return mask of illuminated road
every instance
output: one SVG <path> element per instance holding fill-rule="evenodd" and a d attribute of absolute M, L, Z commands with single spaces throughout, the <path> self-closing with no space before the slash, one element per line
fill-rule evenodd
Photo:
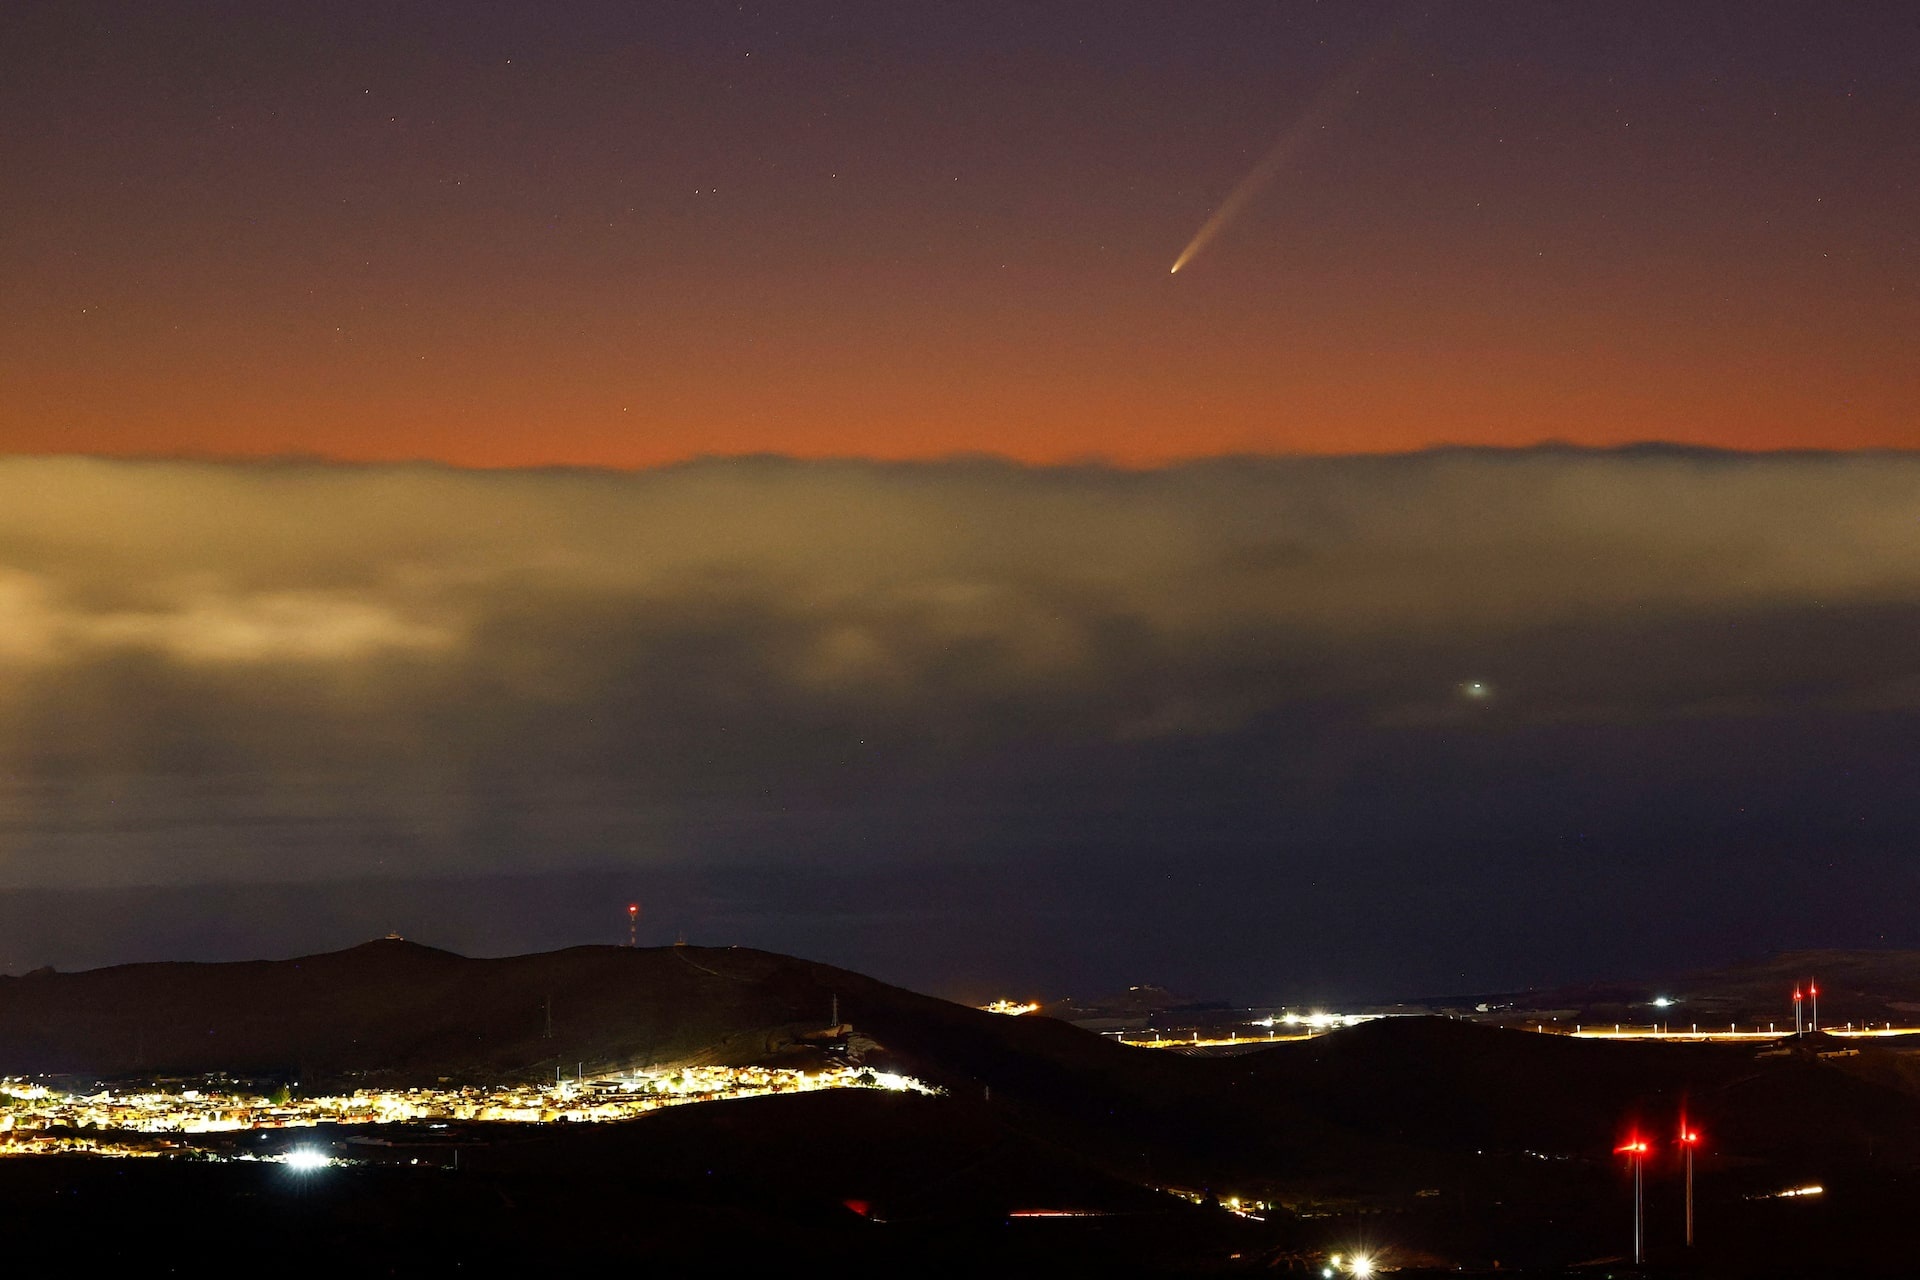
<path fill-rule="evenodd" d="M 1772 1029 L 1682 1030 L 1652 1026 L 1637 1027 L 1617 1025 L 1611 1029 L 1581 1027 L 1571 1032 L 1548 1032 L 1552 1034 L 1567 1034 L 1579 1038 L 1613 1040 L 1649 1040 L 1703 1042 L 1709 1041 L 1732 1042 L 1783 1041 L 1795 1038 L 1793 1031 Z M 1881 1040 L 1920 1035 L 1920 1027 L 1884 1027 L 1849 1029 L 1823 1029 L 1819 1034 L 1838 1039 L 1862 1039 Z"/>
<path fill-rule="evenodd" d="M 1238 1047 L 1295 1042 L 1311 1039 L 1326 1033 L 1321 1031 L 1309 1031 L 1280 1034 L 1252 1034 L 1244 1037 L 1232 1035 L 1226 1038 L 1203 1038 L 1196 1035 L 1150 1039 L 1133 1039 L 1122 1037 L 1121 1042 L 1135 1047 L 1158 1048 L 1205 1048 Z"/>
<path fill-rule="evenodd" d="M 1712 1042 L 1754 1043 L 1788 1042 L 1794 1038 L 1792 1030 L 1730 1028 L 1725 1030 L 1693 1029 L 1674 1030 L 1664 1026 L 1616 1026 L 1600 1028 L 1581 1026 L 1571 1030 L 1549 1026 L 1543 1033 L 1586 1039 L 1701 1043 Z M 1262 1031 L 1256 1024 L 1247 1036 L 1233 1033 L 1226 1037 L 1208 1037 L 1193 1033 L 1146 1038 L 1116 1037 L 1123 1043 L 1137 1047 L 1164 1049 L 1207 1049 L 1240 1048 L 1303 1041 L 1323 1035 L 1334 1028 L 1320 1028 L 1297 1031 Z M 1903 1037 L 1920 1037 L 1920 1027 L 1886 1027 L 1825 1029 L 1820 1034 L 1839 1040 L 1896 1041 Z M 1540 1033 L 1543 1029 L 1536 1026 L 1523 1029 Z"/>

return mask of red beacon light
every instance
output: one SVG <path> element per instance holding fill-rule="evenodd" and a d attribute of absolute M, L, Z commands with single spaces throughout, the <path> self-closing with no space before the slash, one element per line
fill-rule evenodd
<path fill-rule="evenodd" d="M 1643 1140 L 1635 1138 L 1615 1149 L 1615 1154 L 1641 1155 L 1649 1151 L 1649 1144 Z"/>

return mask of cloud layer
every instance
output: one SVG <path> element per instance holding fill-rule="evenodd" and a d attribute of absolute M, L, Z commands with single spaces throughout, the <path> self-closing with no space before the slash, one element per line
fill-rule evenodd
<path fill-rule="evenodd" d="M 1599 453 L 1550 449 L 1357 459 L 1224 460 L 1143 473 L 964 461 L 918 465 L 722 460 L 634 474 L 16 458 L 0 462 L 0 885 L 76 886 L 718 863 L 874 868 L 959 863 L 1101 867 L 1123 858 L 1177 862 L 1198 842 L 1278 877 L 1361 839 L 1389 866 L 1472 865 L 1477 841 L 1551 842 L 1623 824 L 1677 848 L 1719 824 L 1758 775 L 1824 814 L 1848 788 L 1819 781 L 1819 742 L 1888 743 L 1862 767 L 1896 766 L 1920 693 L 1920 459 L 1907 455 L 1740 456 L 1653 449 Z M 1812 823 L 1816 845 L 1891 834 L 1880 814 Z"/>

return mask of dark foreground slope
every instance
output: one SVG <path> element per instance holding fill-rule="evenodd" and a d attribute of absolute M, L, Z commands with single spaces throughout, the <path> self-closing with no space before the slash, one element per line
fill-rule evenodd
<path fill-rule="evenodd" d="M 46 1157 L 0 1161 L 0 1234 L 62 1245 L 41 1270 L 19 1267 L 19 1251 L 9 1257 L 10 1274 L 72 1275 L 82 1268 L 136 1268 L 139 1274 L 572 1275 L 642 1270 L 647 1275 L 828 1274 L 1080 1275 L 1175 1274 L 1226 1267 L 1296 1239 L 1294 1223 L 1257 1223 L 1113 1179 L 1074 1155 L 1012 1131 L 977 1103 L 860 1091 L 771 1097 L 674 1109 L 619 1125 L 494 1126 L 465 1134 L 458 1168 L 452 1167 L 444 1133 L 393 1134 L 372 1163 L 302 1174 L 274 1164 Z M 251 1136 L 276 1144 L 325 1145 L 345 1156 L 370 1153 L 325 1131 Z M 1036 1209 L 1086 1216 L 1028 1217 Z"/>
<path fill-rule="evenodd" d="M 1753 1044 L 1589 1040 L 1436 1018 L 1406 1018 L 1369 1023 L 1337 1034 L 1213 1064 L 1242 1072 L 1238 1087 L 1290 1098 L 1342 1117 L 1343 1132 L 1420 1150 L 1605 1152 L 1631 1130 L 1665 1142 L 1684 1112 L 1719 1153 L 1770 1159 L 1815 1153 L 1920 1161 L 1920 1099 L 1910 1069 L 1920 1058 L 1873 1042 L 1816 1036 Z"/>

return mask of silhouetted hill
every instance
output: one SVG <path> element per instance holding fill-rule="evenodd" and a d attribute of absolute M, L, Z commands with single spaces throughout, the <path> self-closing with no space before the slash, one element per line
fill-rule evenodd
<path fill-rule="evenodd" d="M 114 1074 L 291 1073 L 311 1087 L 357 1080 L 420 1083 L 543 1076 L 584 1063 L 588 1072 L 694 1062 L 814 1062 L 835 1009 L 877 1058 L 969 1097 L 992 1097 L 1025 1113 L 1031 1127 L 1108 1159 L 1241 1169 L 1364 1168 L 1406 1152 L 1544 1148 L 1604 1152 L 1634 1117 L 1665 1126 L 1684 1098 L 1722 1143 L 1755 1154 L 1874 1139 L 1884 1153 L 1920 1151 L 1914 1059 L 1868 1043 L 1846 1060 L 1821 1061 L 1807 1041 L 1799 1055 L 1760 1061 L 1751 1046 L 1597 1042 L 1478 1026 L 1446 1018 L 1395 1018 L 1234 1058 L 1200 1059 L 1124 1046 L 1049 1018 L 992 1015 L 812 962 L 745 949 L 584 947 L 520 957 L 471 959 L 394 938 L 337 952 L 273 962 L 130 965 L 79 973 L 0 978 L 0 1072 Z"/>
<path fill-rule="evenodd" d="M 83 1074 L 296 1073 L 311 1083 L 366 1076 L 402 1083 L 542 1076 L 583 1062 L 590 1071 L 670 1063 L 776 1061 L 826 1029 L 837 1005 L 842 1021 L 941 1072 L 1059 1080 L 1127 1051 L 1049 1020 L 1005 1018 L 915 994 L 833 967 L 745 949 L 587 947 L 501 959 L 471 959 L 394 938 L 286 961 L 136 964 L 70 974 L 44 972 L 0 979 L 0 1072 Z"/>
<path fill-rule="evenodd" d="M 918 1221 L 997 1214 L 1020 1202 L 1152 1215 L 1140 1188 L 1179 1186 L 1269 1198 L 1303 1211 L 1300 1229 L 1360 1212 L 1393 1223 L 1402 1242 L 1452 1259 L 1553 1262 L 1602 1253 L 1619 1225 L 1617 1140 L 1635 1126 L 1656 1142 L 1656 1167 L 1671 1171 L 1671 1136 L 1682 1108 L 1707 1136 L 1701 1159 L 1703 1214 L 1742 1224 L 1737 1241 L 1756 1259 L 1801 1237 L 1785 1209 L 1748 1199 L 1809 1178 L 1856 1189 L 1832 1220 L 1850 1230 L 1920 1167 L 1920 1059 L 1890 1046 L 1831 1041 L 1812 1035 L 1761 1057 L 1764 1046 L 1582 1040 L 1435 1017 L 1394 1018 L 1234 1057 L 1203 1058 L 1129 1047 L 1048 1018 L 997 1016 L 906 991 L 833 967 L 745 949 L 591 947 L 501 959 L 471 959 L 395 940 L 279 962 L 141 965 L 0 979 L 0 1072 L 100 1075 L 298 1072 L 305 1084 L 533 1078 L 582 1062 L 591 1070 L 701 1061 L 817 1063 L 834 1009 L 870 1057 L 947 1087 L 943 1099 L 789 1098 L 678 1109 L 619 1125 L 541 1127 L 488 1140 L 475 1165 L 510 1180 L 602 1171 L 649 1197 L 725 1177 L 727 1204 L 832 1231 L 838 1198 L 863 1198 Z"/>

